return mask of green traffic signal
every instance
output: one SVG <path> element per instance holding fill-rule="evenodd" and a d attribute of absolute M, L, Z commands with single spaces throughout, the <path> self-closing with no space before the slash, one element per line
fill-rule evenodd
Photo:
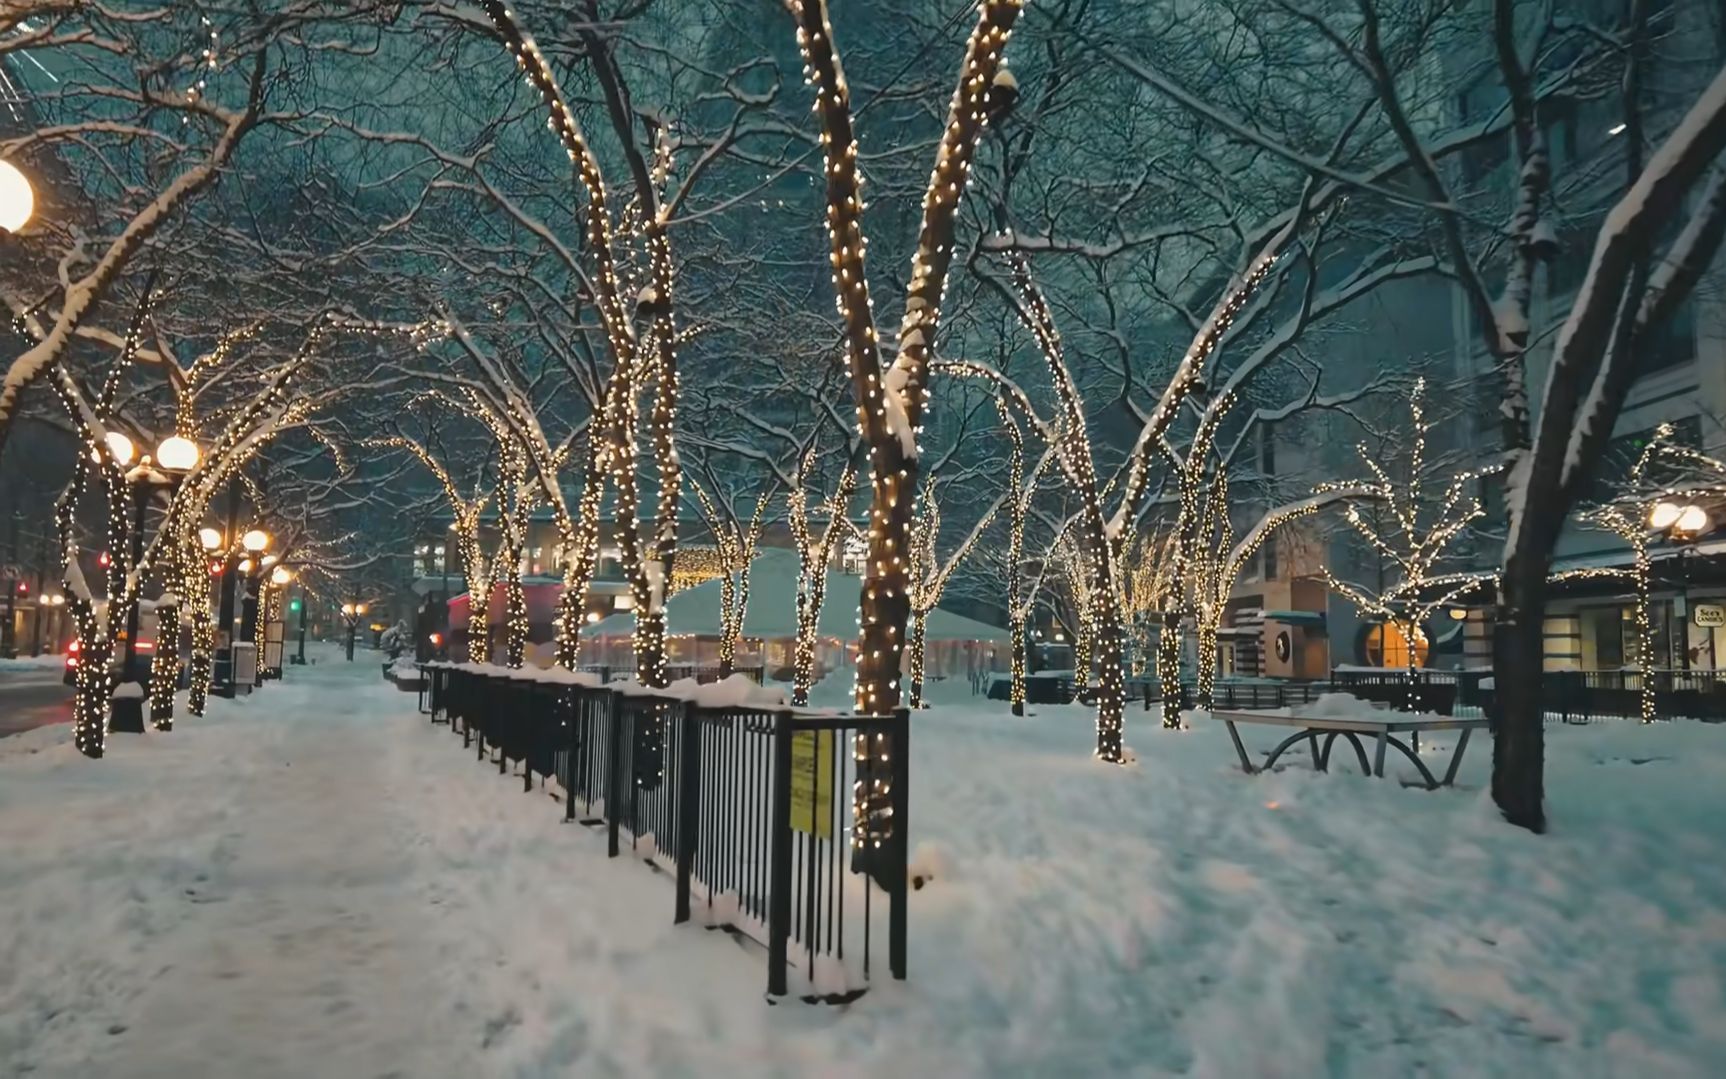
<path fill-rule="evenodd" d="M 297 599 L 292 599 L 289 604 L 289 610 L 292 612 L 299 612 L 301 605 L 301 601 Z"/>

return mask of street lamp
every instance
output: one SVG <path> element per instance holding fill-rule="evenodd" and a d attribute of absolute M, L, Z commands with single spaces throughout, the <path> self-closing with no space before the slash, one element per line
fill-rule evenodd
<path fill-rule="evenodd" d="M 291 570 L 284 566 L 276 565 L 272 571 L 270 577 L 271 584 L 279 587 L 288 584 L 292 579 L 293 575 Z"/>
<path fill-rule="evenodd" d="M 174 434 L 163 441 L 157 446 L 156 461 L 166 471 L 183 475 L 195 469 L 201 460 L 201 450 L 193 440 Z"/>
<path fill-rule="evenodd" d="M 352 662 L 354 658 L 355 642 L 358 621 L 367 612 L 367 605 L 363 602 L 356 602 L 343 603 L 340 608 L 340 612 L 344 620 L 347 632 L 346 643 L 346 660 Z"/>
<path fill-rule="evenodd" d="M 0 160 L 0 232 L 13 233 L 20 231 L 33 215 L 35 203 L 33 190 L 26 176 L 15 166 L 4 160 Z"/>
<path fill-rule="evenodd" d="M 161 487 L 172 493 L 201 459 L 201 451 L 192 440 L 174 434 L 160 442 L 154 468 L 148 455 L 139 460 L 140 467 L 128 475 L 135 506 L 131 534 L 131 565 L 135 573 L 144 556 L 147 507 L 154 487 Z M 171 679 L 178 663 L 178 617 L 158 617 L 152 674 Z M 147 682 L 138 668 L 137 642 L 140 630 L 139 606 L 135 601 L 126 612 L 126 632 L 120 679 L 124 682 Z M 110 721 L 111 730 L 143 733 L 141 698 L 127 698 L 123 708 L 118 700 Z M 128 437 L 114 430 L 105 434 L 106 446 L 116 462 L 123 465 L 132 461 L 137 449 Z M 171 729 L 171 694 L 165 700 L 152 700 L 152 717 L 159 729 Z"/>
<path fill-rule="evenodd" d="M 198 530 L 198 537 L 201 547 L 208 552 L 214 552 L 223 546 L 223 535 L 217 530 L 210 527 L 204 527 Z"/>
<path fill-rule="evenodd" d="M 243 533 L 240 538 L 241 547 L 251 556 L 241 561 L 238 568 L 244 579 L 244 590 L 241 594 L 240 613 L 240 628 L 236 638 L 236 644 L 253 644 L 254 669 L 250 680 L 255 686 L 262 671 L 262 657 L 256 647 L 260 610 L 260 596 L 264 565 L 264 551 L 270 545 L 271 537 L 267 531 L 255 528 Z"/>
<path fill-rule="evenodd" d="M 1679 623 L 1681 632 L 1676 644 L 1682 670 L 1690 670 L 1688 614 L 1688 579 L 1684 559 L 1690 552 L 1694 543 L 1711 529 L 1713 522 L 1705 507 L 1695 502 L 1680 502 L 1662 499 L 1651 508 L 1648 519 L 1649 529 L 1662 534 L 1677 548 L 1679 601 L 1683 614 Z"/>
<path fill-rule="evenodd" d="M 130 438 L 118 431 L 108 431 L 104 437 L 105 444 L 110 454 L 118 465 L 124 466 L 130 464 L 135 452 L 135 447 Z"/>

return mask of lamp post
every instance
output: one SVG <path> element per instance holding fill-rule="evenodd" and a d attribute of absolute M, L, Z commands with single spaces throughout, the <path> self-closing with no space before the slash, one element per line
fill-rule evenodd
<path fill-rule="evenodd" d="M 272 538 L 263 529 L 251 529 L 241 536 L 241 546 L 248 556 L 239 563 L 243 590 L 240 594 L 240 625 L 235 638 L 236 644 L 253 643 L 254 668 L 251 681 L 256 684 L 260 657 L 256 654 L 255 639 L 259 610 L 259 594 L 265 568 L 265 552 Z"/>
<path fill-rule="evenodd" d="M 1649 529 L 1661 534 L 1677 549 L 1679 602 L 1679 638 L 1677 642 L 1681 669 L 1689 672 L 1688 585 L 1685 557 L 1692 549 L 1697 540 L 1711 529 L 1712 521 L 1706 508 L 1696 502 L 1679 502 L 1662 499 L 1652 507 L 1648 520 Z"/>
<path fill-rule="evenodd" d="M 155 488 L 160 487 L 172 492 L 201 459 L 201 451 L 191 440 L 175 435 L 163 440 L 158 446 L 154 465 L 149 455 L 141 457 L 137 467 L 128 472 L 134 510 L 130 540 L 130 565 L 134 574 L 138 573 L 143 556 L 148 504 Z M 120 683 L 144 682 L 143 673 L 138 668 L 137 642 L 140 630 L 140 601 L 136 599 L 127 608 Z M 110 720 L 110 730 L 134 733 L 143 733 L 142 694 L 134 697 L 116 698 Z M 156 650 L 170 649 L 177 662 L 178 652 L 178 617 L 158 618 Z M 135 449 L 129 438 L 118 432 L 109 432 L 105 439 L 116 461 L 124 465 L 132 459 Z M 163 622 L 171 623 L 172 642 L 165 639 Z M 159 725 L 166 729 L 168 716 L 157 716 Z"/>
<path fill-rule="evenodd" d="M 346 661 L 352 662 L 354 658 L 356 633 L 359 619 L 365 615 L 368 606 L 362 602 L 351 602 L 342 604 L 340 610 L 346 626 Z"/>
<path fill-rule="evenodd" d="M 272 606 L 279 605 L 280 598 L 295 575 L 287 566 L 277 564 L 271 570 L 268 580 L 270 591 L 265 594 L 270 599 L 262 605 L 261 617 L 265 620 L 263 632 L 265 659 L 271 660 L 270 649 L 273 642 L 276 649 L 273 659 L 260 667 L 260 683 L 263 678 L 279 679 L 282 674 L 282 653 L 285 649 L 284 634 L 278 632 L 278 639 L 272 642 L 270 636 L 272 627 L 280 628 L 272 611 Z"/>
<path fill-rule="evenodd" d="M 306 661 L 305 653 L 309 597 L 303 580 L 300 586 L 298 617 L 298 653 L 294 661 L 295 665 L 305 665 Z"/>
<path fill-rule="evenodd" d="M 217 631 L 218 637 L 212 680 L 215 692 L 219 695 L 231 698 L 235 695 L 235 688 L 232 645 L 236 587 L 235 542 L 241 490 L 239 478 L 230 480 L 225 532 L 207 529 L 200 532 L 201 539 L 213 534 L 219 542 L 206 548 L 211 551 L 222 549 L 221 574 L 218 597 Z"/>

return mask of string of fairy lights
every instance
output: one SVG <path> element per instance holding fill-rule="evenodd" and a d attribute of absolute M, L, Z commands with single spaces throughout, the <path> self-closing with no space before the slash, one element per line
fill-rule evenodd
<path fill-rule="evenodd" d="M 1674 426 L 1669 423 L 1659 425 L 1642 448 L 1623 481 L 1626 494 L 1583 511 L 1578 517 L 1586 524 L 1609 531 L 1627 543 L 1633 556 L 1629 571 L 1613 567 L 1588 567 L 1553 576 L 1555 580 L 1576 580 L 1597 577 L 1627 577 L 1634 583 L 1633 625 L 1636 635 L 1640 718 L 1646 724 L 1658 719 L 1658 701 L 1652 672 L 1655 640 L 1652 615 L 1652 583 L 1651 530 L 1667 531 L 1681 539 L 1692 538 L 1700 529 L 1686 528 L 1680 501 L 1694 506 L 1698 500 L 1718 501 L 1726 498 L 1726 463 L 1674 441 Z M 1682 484 L 1656 484 L 1648 474 L 1656 463 L 1667 463 L 1681 473 L 1687 468 L 1701 477 Z"/>
<path fill-rule="evenodd" d="M 992 97 L 1007 40 L 1022 5 L 1018 0 L 986 0 L 978 5 L 978 21 L 970 37 L 923 203 L 923 214 L 900 331 L 898 357 L 890 369 L 883 371 L 866 270 L 867 239 L 860 218 L 865 207 L 848 87 L 837 58 L 825 0 L 787 0 L 796 25 L 805 79 L 814 89 L 823 147 L 828 236 L 836 308 L 845 327 L 847 372 L 852 380 L 859 428 L 871 453 L 871 501 L 867 557 L 859 612 L 860 646 L 854 701 L 859 711 L 877 713 L 891 708 L 899 698 L 899 671 L 909 606 L 906 558 L 918 461 L 915 439 L 925 404 L 928 358 L 935 341 L 952 252 L 954 221 L 971 169 L 971 163 L 995 102 Z M 860 738 L 853 749 L 858 765 L 856 845 L 877 846 L 885 822 L 886 746 L 869 747 Z"/>
<path fill-rule="evenodd" d="M 426 448 L 414 440 L 398 435 L 365 440 L 365 445 L 402 450 L 409 453 L 438 481 L 451 512 L 451 526 L 469 599 L 468 661 L 472 663 L 483 663 L 489 660 L 486 650 L 489 604 L 493 583 L 490 561 L 485 552 L 482 540 L 483 514 L 492 497 L 479 491 L 471 496 L 464 495 L 446 469 Z"/>
<path fill-rule="evenodd" d="M 675 559 L 681 475 L 675 443 L 678 383 L 675 346 L 680 338 L 673 318 L 675 267 L 668 231 L 653 184 L 668 182 L 672 164 L 667 143 L 659 144 L 648 190 L 637 190 L 634 221 L 647 250 L 648 280 L 635 291 L 634 316 L 647 324 L 653 343 L 644 363 L 634 323 L 621 298 L 625 282 L 614 251 L 614 233 L 602 171 L 537 44 L 521 30 L 502 0 L 483 0 L 482 8 L 548 111 L 547 124 L 564 148 L 588 197 L 588 247 L 596 262 L 595 294 L 615 366 L 604 409 L 611 445 L 608 453 L 620 555 L 630 574 L 635 617 L 633 638 L 638 680 L 657 689 L 667 686 L 664 603 Z M 646 377 L 654 380 L 655 392 L 648 423 L 659 487 L 656 517 L 645 552 L 641 540 L 636 471 L 640 417 L 637 388 Z M 597 532 L 572 538 L 579 562 L 585 566 L 589 549 L 597 553 Z M 597 529 L 598 492 L 594 492 L 594 517 L 582 515 L 580 527 Z M 585 583 L 589 578 L 578 565 L 566 580 Z M 593 484 L 584 487 L 584 503 Z"/>
<path fill-rule="evenodd" d="M 818 536 L 813 526 L 808 486 L 817 457 L 813 443 L 800 459 L 787 496 L 787 519 L 799 560 L 799 577 L 796 595 L 796 631 L 793 644 L 793 705 L 806 706 L 818 659 L 819 621 L 825 598 L 826 567 L 842 534 L 850 527 L 845 515 L 859 478 L 857 469 L 847 462 L 830 497 L 817 507 L 825 515 Z"/>
<path fill-rule="evenodd" d="M 932 483 L 926 483 L 919 497 L 919 511 L 912 533 L 909 576 L 912 600 L 912 623 L 909 647 L 911 688 L 910 707 L 915 709 L 923 707 L 922 690 L 924 681 L 925 631 L 928 614 L 938 605 L 948 583 L 957 569 L 974 550 L 1003 504 L 1018 493 L 1010 486 L 974 524 L 970 532 L 944 563 L 939 559 L 938 544 L 941 528 L 940 504 Z"/>
<path fill-rule="evenodd" d="M 704 487 L 697 483 L 691 485 L 716 546 L 711 548 L 684 548 L 679 551 L 673 583 L 679 588 L 716 578 L 721 581 L 721 607 L 718 657 L 722 677 L 729 677 L 734 667 L 737 641 L 741 635 L 748 605 L 750 568 L 772 496 L 772 488 L 764 488 L 757 497 L 751 519 L 746 527 L 741 527 L 727 515 L 721 515 Z"/>
<path fill-rule="evenodd" d="M 1478 498 L 1467 493 L 1478 481 L 1502 470 L 1502 462 L 1454 474 L 1437 500 L 1424 496 L 1426 440 L 1434 424 L 1427 420 L 1424 401 L 1426 382 L 1418 378 L 1409 393 L 1410 436 L 1405 475 L 1394 480 L 1365 444 L 1357 445 L 1357 454 L 1373 479 L 1319 484 L 1317 493 L 1359 487 L 1362 498 L 1349 500 L 1343 516 L 1349 526 L 1393 571 L 1395 580 L 1379 590 L 1339 579 L 1327 565 L 1320 568 L 1328 587 L 1402 634 L 1409 669 L 1415 667 L 1426 636 L 1423 627 L 1435 611 L 1451 606 L 1459 595 L 1478 584 L 1479 574 L 1447 574 L 1439 571 L 1457 539 L 1487 512 Z M 1361 510 L 1363 499 L 1376 509 L 1371 518 Z"/>
<path fill-rule="evenodd" d="M 1024 439 L 1006 396 L 1002 394 L 996 397 L 997 411 L 1009 443 L 1008 482 L 1009 497 L 1008 502 L 1007 602 L 1010 640 L 1010 677 L 1009 698 L 1012 715 L 1023 716 L 1025 704 L 1026 645 L 1025 637 L 1030 605 L 1023 600 L 1024 530 L 1028 507 L 1021 493 L 1025 487 Z"/>

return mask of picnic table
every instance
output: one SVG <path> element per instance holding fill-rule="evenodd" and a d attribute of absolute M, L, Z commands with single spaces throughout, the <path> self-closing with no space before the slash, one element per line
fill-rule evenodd
<path fill-rule="evenodd" d="M 1429 790 L 1452 785 L 1473 730 L 1486 728 L 1490 722 L 1484 718 L 1458 718 L 1386 711 L 1383 718 L 1358 716 L 1343 717 L 1305 716 L 1279 711 L 1213 711 L 1212 719 L 1225 723 L 1244 772 L 1251 774 L 1270 769 L 1283 753 L 1303 741 L 1307 742 L 1315 770 L 1327 772 L 1331 751 L 1338 736 L 1346 739 L 1354 748 L 1363 773 L 1382 779 L 1387 748 L 1395 747 L 1417 768 Z M 1417 753 L 1420 733 L 1460 730 L 1461 734 L 1442 782 L 1435 778 Z M 1240 722 L 1295 729 L 1268 756 L 1263 765 L 1254 767 L 1236 727 Z M 1374 755 L 1370 765 L 1361 736 L 1375 739 Z M 1410 735 L 1413 746 L 1396 736 L 1404 734 Z"/>

